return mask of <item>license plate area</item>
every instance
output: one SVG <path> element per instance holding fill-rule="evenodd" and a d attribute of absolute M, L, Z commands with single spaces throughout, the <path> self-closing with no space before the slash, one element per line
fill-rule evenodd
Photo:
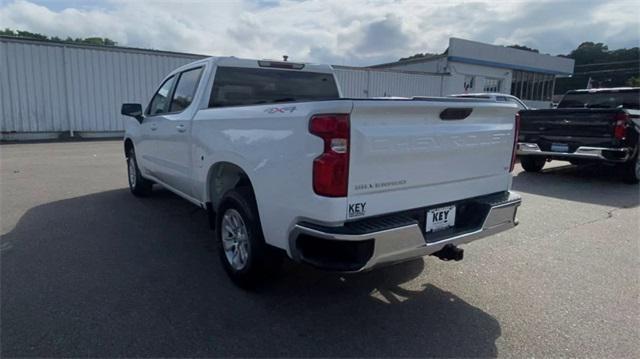
<path fill-rule="evenodd" d="M 556 143 L 552 143 L 551 146 L 551 151 L 554 152 L 561 152 L 565 153 L 569 152 L 569 148 L 568 144 Z"/>
<path fill-rule="evenodd" d="M 456 212 L 456 205 L 449 205 L 436 208 L 428 209 L 426 213 L 426 218 L 425 233 L 432 233 L 444 230 L 455 226 Z"/>

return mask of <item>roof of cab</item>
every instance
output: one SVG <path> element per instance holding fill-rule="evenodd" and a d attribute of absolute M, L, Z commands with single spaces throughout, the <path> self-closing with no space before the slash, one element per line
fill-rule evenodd
<path fill-rule="evenodd" d="M 200 60 L 198 60 L 182 66 L 172 72 L 178 72 L 195 65 L 204 64 L 209 64 L 226 67 L 260 68 L 269 69 L 268 68 L 286 71 L 311 72 L 326 73 L 333 73 L 333 68 L 329 65 L 321 64 L 305 63 L 275 60 L 262 59 L 264 60 L 238 58 L 233 56 L 229 57 L 211 57 Z M 300 69 L 286 69 L 286 68 L 262 66 L 258 63 L 263 61 L 266 62 L 284 63 L 299 64 L 304 66 Z"/>
<path fill-rule="evenodd" d="M 487 93 L 471 93 L 453 94 L 448 96 L 457 97 L 486 97 L 488 98 L 497 96 L 501 96 L 513 98 L 517 98 L 518 97 L 509 94 L 503 93 L 491 93 L 485 92 Z"/>

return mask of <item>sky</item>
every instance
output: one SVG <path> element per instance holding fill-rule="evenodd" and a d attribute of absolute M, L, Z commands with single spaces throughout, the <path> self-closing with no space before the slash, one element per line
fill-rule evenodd
<path fill-rule="evenodd" d="M 542 53 L 567 54 L 583 41 L 604 42 L 610 49 L 640 46 L 640 0 L 586 0 L 552 1 L 478 0 L 474 1 L 324 0 L 150 1 L 134 0 L 0 0 L 0 28 L 20 29 L 60 37 L 109 37 L 120 45 L 219 56 L 280 59 L 285 53 L 291 61 L 300 61 L 358 66 L 388 62 L 417 53 L 441 53 L 446 49 L 450 36 L 500 45 L 520 44 L 539 49 Z"/>

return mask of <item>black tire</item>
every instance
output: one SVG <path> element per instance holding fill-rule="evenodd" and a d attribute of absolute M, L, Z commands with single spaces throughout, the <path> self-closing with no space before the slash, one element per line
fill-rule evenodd
<path fill-rule="evenodd" d="M 133 147 L 128 150 L 126 161 L 127 161 L 128 182 L 130 190 L 134 195 L 140 197 L 144 197 L 150 195 L 152 191 L 153 182 L 143 177 L 138 167 L 134 149 Z"/>
<path fill-rule="evenodd" d="M 544 166 L 546 161 L 547 160 L 543 157 L 531 156 L 522 156 L 520 159 L 521 164 L 525 171 L 530 172 L 540 172 Z"/>
<path fill-rule="evenodd" d="M 227 191 L 223 198 L 217 212 L 215 236 L 222 264 L 226 272 L 234 283 L 243 289 L 253 289 L 262 282 L 277 273 L 282 263 L 282 255 L 279 250 L 265 243 L 261 227 L 255 199 L 251 189 L 247 187 L 242 187 Z M 246 253 L 246 259 L 240 263 L 233 263 L 233 245 L 225 251 L 225 243 L 229 246 L 232 236 L 225 226 L 230 223 L 229 218 L 240 215 L 245 230 L 241 229 L 235 234 L 246 232 L 246 247 L 237 243 L 242 241 L 237 241 L 235 247 L 238 258 L 242 258 L 241 252 Z M 223 235 L 228 241 L 223 244 Z M 245 248 L 241 251 L 239 247 Z"/>
<path fill-rule="evenodd" d="M 632 184 L 636 184 L 640 182 L 640 151 L 636 151 L 634 157 L 627 162 L 621 165 L 622 174 L 622 179 L 625 183 Z"/>

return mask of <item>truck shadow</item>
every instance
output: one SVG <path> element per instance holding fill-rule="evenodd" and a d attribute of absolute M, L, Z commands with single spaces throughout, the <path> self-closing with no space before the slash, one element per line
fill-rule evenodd
<path fill-rule="evenodd" d="M 221 268 L 204 212 L 166 191 L 157 191 L 148 199 L 135 199 L 124 188 L 45 204 L 30 209 L 0 241 L 1 271 L 1 327 L 2 357 L 23 356 L 182 356 L 409 356 L 432 357 L 496 357 L 495 341 L 501 334 L 500 324 L 493 317 L 456 296 L 428 283 L 424 278 L 424 260 L 419 260 L 363 274 L 346 276 L 318 271 L 288 262 L 280 279 L 251 294 L 232 286 Z"/>
<path fill-rule="evenodd" d="M 539 173 L 530 173 L 522 171 L 513 177 L 513 189 L 516 191 L 580 202 L 584 202 L 621 208 L 637 207 L 640 203 L 640 193 L 638 185 L 625 184 L 618 176 L 617 169 L 595 164 L 576 166 L 568 164 L 544 169 Z M 554 165 L 562 162 L 553 161 Z"/>

